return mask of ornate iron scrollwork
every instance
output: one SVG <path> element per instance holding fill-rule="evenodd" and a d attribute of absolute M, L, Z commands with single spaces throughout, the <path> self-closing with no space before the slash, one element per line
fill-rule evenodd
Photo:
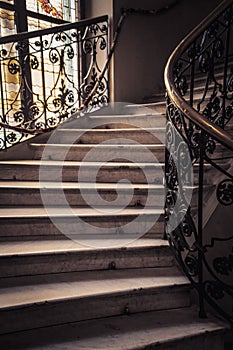
<path fill-rule="evenodd" d="M 228 179 L 224 179 L 226 180 L 221 181 L 218 185 L 216 193 L 217 194 L 217 198 L 220 203 L 225 206 L 228 206 L 233 204 L 233 180 Z"/>
<path fill-rule="evenodd" d="M 56 126 L 75 113 L 85 100 L 97 81 L 107 57 L 108 45 L 108 25 L 106 19 L 94 19 L 92 24 L 89 20 L 86 24 L 75 23 L 66 30 L 66 25 L 62 26 L 59 32 L 57 28 L 50 30 L 50 34 L 46 34 L 42 31 L 34 37 L 30 33 L 23 35 L 21 41 L 16 38 L 14 43 L 0 44 L 0 67 L 2 79 L 1 88 L 2 115 L 0 115 L 0 121 L 10 127 L 17 127 L 26 130 L 44 129 Z M 108 73 L 106 72 L 89 104 L 88 109 L 105 104 L 108 100 Z M 14 130 L 6 127 L 1 139 L 0 148 L 6 148 L 27 138 L 26 133 Z"/>
<path fill-rule="evenodd" d="M 172 91 L 169 87 L 167 101 L 167 141 L 166 162 L 166 184 L 167 188 L 165 208 L 166 230 L 168 239 L 183 270 L 199 293 L 200 303 L 200 314 L 204 315 L 203 299 L 207 300 L 216 310 L 233 323 L 233 316 L 232 309 L 227 307 L 233 300 L 232 274 L 233 268 L 233 247 L 230 254 L 226 253 L 232 245 L 233 236 L 227 236 L 226 229 L 220 232 L 219 223 L 215 232 L 211 231 L 212 236 L 207 236 L 203 221 L 209 201 L 217 198 L 216 205 L 219 210 L 222 205 L 226 211 L 233 203 L 232 151 L 190 120 L 190 116 L 172 95 Z M 232 49 L 229 38 L 232 34 L 233 12 L 232 2 L 210 25 L 185 48 L 177 60 L 173 62 L 173 66 L 169 67 L 169 71 L 173 76 L 172 86 L 182 98 L 208 122 L 208 120 L 221 128 L 229 130 L 231 119 L 233 115 L 233 82 Z M 186 155 L 180 146 L 180 155 L 177 140 L 174 136 L 173 128 L 179 133 L 182 140 L 178 143 L 185 142 L 195 171 L 197 198 L 193 197 L 181 220 L 179 216 L 183 211 L 185 201 L 182 198 L 183 188 L 178 178 L 185 172 Z M 208 186 L 211 179 L 212 186 L 205 195 L 205 190 Z M 222 216 L 223 224 L 227 223 L 223 216 L 219 214 L 219 222 Z M 232 234 L 232 223 L 229 230 Z M 177 159 L 180 163 L 177 168 Z"/>

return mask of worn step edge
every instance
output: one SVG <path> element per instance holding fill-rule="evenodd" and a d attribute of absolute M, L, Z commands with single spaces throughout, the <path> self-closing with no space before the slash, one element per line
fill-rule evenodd
<path fill-rule="evenodd" d="M 112 276 L 107 285 L 105 279 L 102 279 L 102 284 L 98 287 L 98 283 L 96 279 L 96 272 L 86 272 L 62 274 L 60 278 L 64 277 L 67 284 L 59 287 L 59 283 L 56 283 L 58 275 L 49 275 L 50 287 L 53 279 L 55 284 L 51 290 L 49 286 L 43 284 L 42 289 L 34 282 L 40 280 L 41 276 L 34 276 L 33 290 L 30 288 L 30 280 L 26 287 L 15 286 L 14 290 L 18 299 L 17 303 L 15 299 L 12 287 L 3 289 L 7 295 L 7 299 L 5 304 L 2 296 L 1 301 L 2 305 L 0 319 L 5 321 L 1 327 L 1 333 L 32 328 L 82 320 L 123 314 L 128 311 L 132 313 L 143 311 L 167 309 L 177 307 L 182 307 L 190 305 L 190 283 L 181 275 L 174 277 L 174 268 L 165 268 L 169 272 L 165 278 L 163 268 L 163 277 L 159 277 L 159 284 L 154 280 L 156 273 L 159 269 L 142 269 L 142 271 L 132 270 L 121 270 L 102 272 L 102 276 Z M 85 274 L 84 285 L 81 289 L 80 282 L 76 283 L 70 282 L 70 278 L 77 278 L 81 274 Z M 14 286 L 19 281 L 25 285 L 28 277 L 14 277 L 13 282 Z M 30 289 L 29 295 L 34 290 L 37 292 L 35 296 L 25 295 L 25 288 Z M 91 275 L 95 276 L 94 282 L 87 283 Z M 43 295 L 42 290 L 46 291 L 45 297 L 36 297 L 38 293 Z M 135 282 L 129 282 L 129 271 Z M 20 289 L 24 297 L 25 303 L 20 296 Z M 16 304 L 12 305 L 9 298 L 13 299 Z M 139 274 L 139 278 L 135 277 L 135 271 Z M 117 280 L 117 284 L 114 283 L 113 275 Z M 120 283 L 119 275 L 124 278 Z M 76 284 L 78 289 L 73 289 Z M 147 284 L 144 278 L 148 278 Z M 50 290 L 50 297 L 47 295 Z"/>
<path fill-rule="evenodd" d="M 95 157 L 95 160 L 105 161 L 106 157 L 110 160 L 116 162 L 121 162 L 127 159 L 135 159 L 139 162 L 151 162 L 152 160 L 156 161 L 158 158 L 160 162 L 164 162 L 165 148 L 164 144 L 146 145 L 137 144 L 133 145 L 131 144 L 125 145 L 107 144 L 98 144 L 94 150 L 95 154 L 92 158 Z M 74 160 L 79 161 L 84 159 L 84 157 L 90 157 L 91 153 L 88 152 L 93 152 L 93 144 L 39 144 L 34 143 L 29 146 L 32 153 L 33 151 L 32 159 L 39 159 L 43 157 L 43 159 L 64 160 L 62 159 L 70 160 Z"/>
<path fill-rule="evenodd" d="M 55 242 L 55 248 L 48 248 L 46 244 L 43 247 L 43 241 L 39 242 L 39 248 L 35 241 L 34 245 L 26 243 L 25 245 L 12 243 L 1 245 L 0 261 L 1 267 L 0 278 L 15 276 L 36 275 L 40 274 L 95 270 L 115 269 L 146 268 L 151 267 L 172 266 L 175 264 L 173 255 L 168 244 L 165 240 L 157 239 L 149 240 L 147 244 L 139 243 L 139 239 L 137 244 L 133 243 L 124 247 L 115 248 L 111 247 L 107 249 L 94 248 L 81 246 L 77 247 L 77 242 L 74 246 L 70 245 L 69 250 L 64 244 L 58 250 L 57 242 Z"/>
<path fill-rule="evenodd" d="M 131 208 L 127 208 L 121 209 L 116 212 L 112 211 L 112 208 L 107 207 L 95 208 L 73 208 L 71 213 L 70 208 L 64 207 L 51 207 L 47 208 L 41 207 L 11 207 L 9 208 L 0 208 L 0 219 L 9 218 L 23 219 L 30 218 L 47 218 L 48 216 L 53 217 L 75 217 L 75 216 L 88 218 L 97 217 L 116 217 L 144 215 L 147 216 L 152 215 L 161 214 L 161 210 L 157 209 Z M 49 210 L 49 215 L 47 214 Z"/>
<path fill-rule="evenodd" d="M 123 210 L 119 215 L 110 212 L 106 215 L 101 207 L 100 215 L 95 215 L 96 210 L 91 210 L 87 208 L 68 208 L 59 207 L 54 210 L 52 207 L 42 208 L 12 208 L 8 208 L 0 209 L 0 223 L 1 231 L 0 235 L 6 240 L 9 235 L 9 237 L 28 236 L 49 236 L 64 235 L 72 239 L 88 245 L 94 245 L 100 247 L 112 245 L 117 245 L 124 243 L 128 243 L 142 236 L 146 233 L 161 234 L 161 224 L 163 221 L 162 210 L 154 209 L 144 211 L 146 214 L 143 213 L 143 209 L 128 208 Z"/>
<path fill-rule="evenodd" d="M 3 279 L 0 284 L 0 310 L 6 310 L 14 308 L 21 308 L 36 303 L 42 304 L 46 301 L 48 302 L 61 301 L 74 298 L 93 297 L 101 295 L 110 295 L 113 293 L 121 294 L 131 291 L 154 288 L 164 288 L 174 286 L 190 286 L 189 280 L 181 273 L 177 267 L 173 266 L 172 267 L 154 268 L 125 269 L 107 270 L 99 270 L 98 274 L 94 271 L 86 271 L 65 273 L 53 274 L 44 274 L 36 276 L 27 276 L 11 277 Z"/>
<path fill-rule="evenodd" d="M 201 344 L 201 350 L 218 350 L 223 348 L 223 335 L 228 328 L 226 324 L 219 320 L 212 318 L 204 319 L 200 319 L 196 316 L 198 312 L 195 308 L 184 308 L 164 311 L 154 311 L 143 313 L 105 318 L 95 320 L 83 321 L 75 323 L 36 330 L 21 332 L 0 337 L 0 343 L 2 348 L 10 350 L 24 349 L 26 345 L 29 350 L 37 349 L 39 346 L 41 350 L 60 350 L 64 349 L 68 346 L 70 350 L 78 349 L 82 350 L 86 349 L 109 350 L 109 343 L 112 350 L 142 350 L 146 348 L 167 350 L 178 349 L 188 350 L 196 348 Z"/>

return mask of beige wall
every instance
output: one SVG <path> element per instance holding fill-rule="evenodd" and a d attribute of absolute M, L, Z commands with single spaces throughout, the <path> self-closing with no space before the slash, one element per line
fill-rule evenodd
<path fill-rule="evenodd" d="M 121 33 L 112 64 L 111 75 L 112 80 L 111 85 L 112 99 L 116 101 L 127 102 L 141 102 L 146 98 L 151 96 L 164 90 L 163 77 L 164 66 L 171 52 L 183 37 L 201 21 L 221 0 L 181 0 L 175 7 L 162 14 L 156 16 L 132 15 L 127 18 Z M 110 15 L 112 27 L 111 34 L 116 27 L 116 24 L 120 15 L 121 7 L 130 8 L 157 9 L 170 4 L 173 0 L 86 0 L 86 17 L 96 16 L 106 14 Z"/>

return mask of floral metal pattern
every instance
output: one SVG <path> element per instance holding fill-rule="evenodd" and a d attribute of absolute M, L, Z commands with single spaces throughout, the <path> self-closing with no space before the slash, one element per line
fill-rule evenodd
<path fill-rule="evenodd" d="M 24 39 L 19 41 L 16 36 L 15 42 L 2 44 L 0 38 L 0 98 L 2 104 L 0 114 L 1 122 L 10 126 L 29 130 L 44 129 L 58 125 L 78 110 L 79 106 L 83 103 L 97 81 L 107 57 L 108 45 L 108 25 L 106 20 L 99 21 L 93 19 L 93 23 L 84 24 L 74 23 L 72 28 L 67 30 L 65 26 L 60 30 L 46 34 L 42 31 L 34 37 L 25 35 Z M 2 127 L 0 131 L 0 149 L 6 148 L 29 137 L 24 133 Z M 107 71 L 89 104 L 89 109 L 104 104 L 108 101 L 108 76 Z"/>
<path fill-rule="evenodd" d="M 167 124 L 166 178 L 167 192 L 165 209 L 166 231 L 168 239 L 183 270 L 199 292 L 200 308 L 200 314 L 204 316 L 204 300 L 208 301 L 216 310 L 233 323 L 233 292 L 232 277 L 233 263 L 232 248 L 233 238 L 231 224 L 229 232 L 212 232 L 212 238 L 206 236 L 203 220 L 209 197 L 209 193 L 205 194 L 210 178 L 214 179 L 213 192 L 216 196 L 219 210 L 233 205 L 233 182 L 232 165 L 233 157 L 232 152 L 189 120 L 181 109 L 167 96 Z M 230 43 L 230 36 L 233 30 L 233 4 L 226 8 L 200 36 L 195 39 L 188 49 L 183 52 L 173 68 L 173 83 L 183 99 L 205 118 L 222 128 L 230 132 L 233 113 L 233 74 L 232 47 Z M 177 225 L 172 231 L 169 222 L 174 213 L 179 192 L 183 193 L 178 179 L 185 169 L 180 162 L 177 169 L 178 144 L 170 132 L 170 124 L 177 130 L 188 147 L 198 187 L 196 197 L 194 196 L 182 220 L 177 220 Z M 181 200 L 175 214 L 177 218 L 183 209 L 183 201 Z M 224 253 L 230 246 L 231 254 Z"/>

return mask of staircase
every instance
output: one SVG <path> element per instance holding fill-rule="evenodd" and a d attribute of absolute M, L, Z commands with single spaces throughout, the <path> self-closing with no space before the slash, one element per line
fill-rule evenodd
<path fill-rule="evenodd" d="M 226 324 L 210 315 L 207 319 L 200 319 L 193 300 L 190 282 L 179 270 L 167 241 L 163 239 L 163 217 L 164 195 L 163 175 L 164 167 L 165 109 L 163 101 L 145 106 L 133 105 L 115 109 L 110 106 L 92 113 L 82 118 L 70 120 L 58 128 L 56 132 L 38 136 L 11 149 L 2 155 L 0 175 L 1 206 L 0 211 L 0 237 L 1 241 L 0 256 L 1 274 L 0 299 L 0 349 L 91 349 L 137 350 L 141 349 L 190 350 L 198 347 L 203 350 L 223 350 Z M 77 225 L 77 218 L 82 219 Z"/>

